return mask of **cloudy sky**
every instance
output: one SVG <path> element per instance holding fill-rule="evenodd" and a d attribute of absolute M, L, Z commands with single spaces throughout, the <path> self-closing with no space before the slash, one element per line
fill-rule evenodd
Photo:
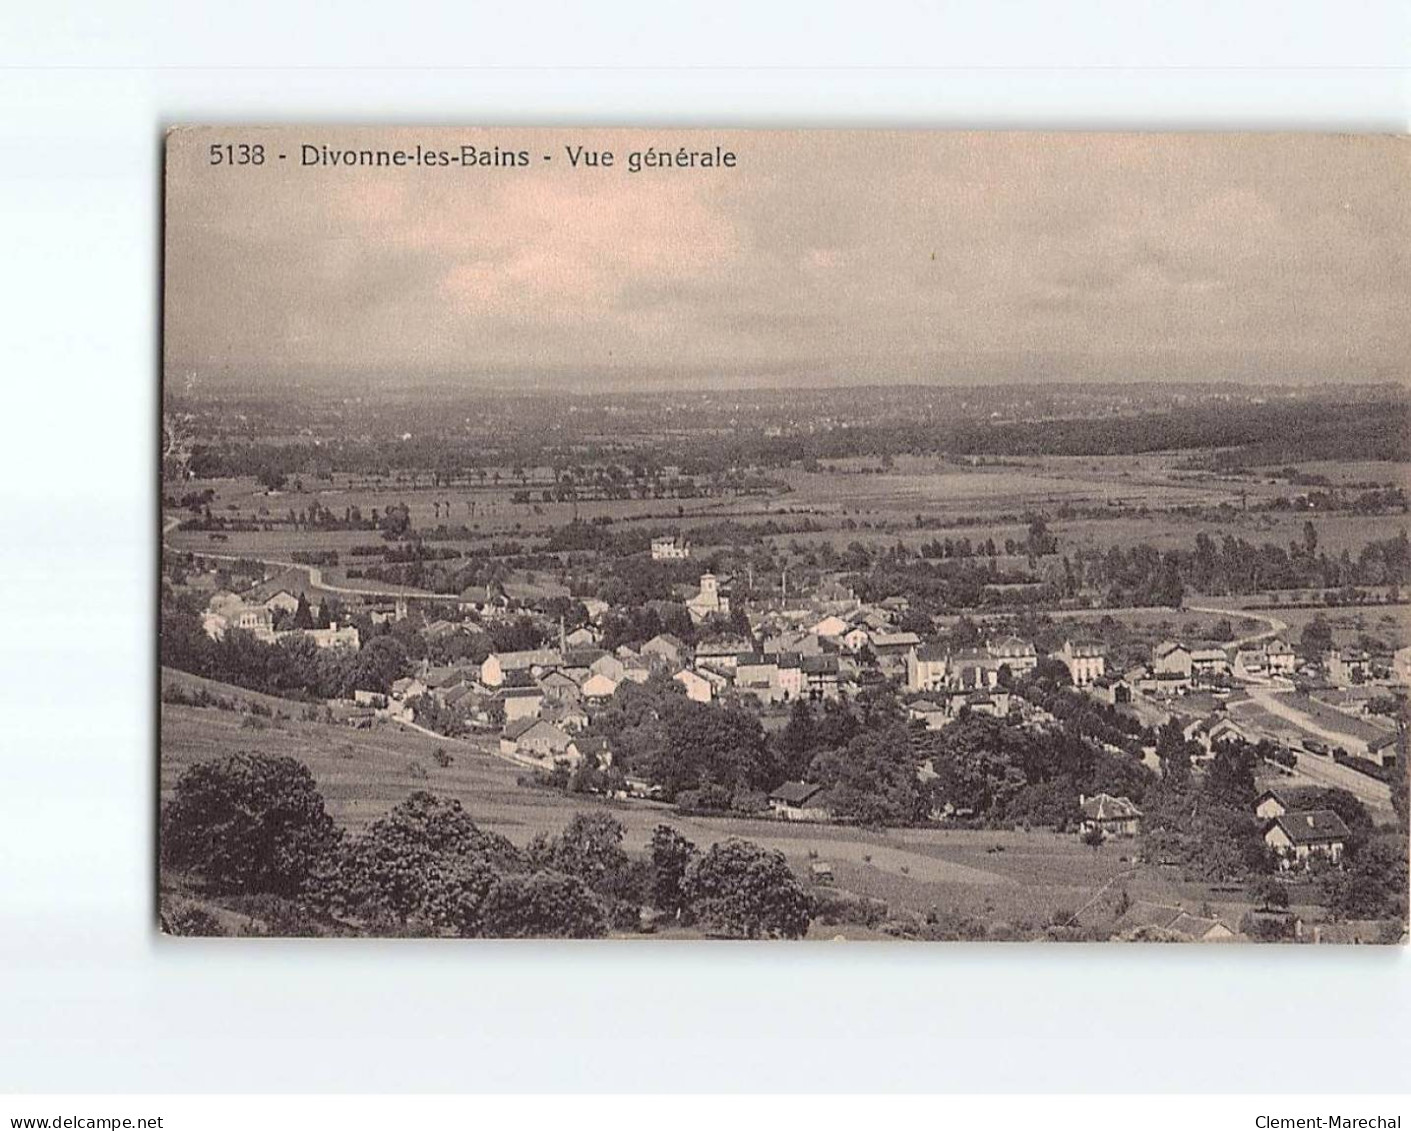
<path fill-rule="evenodd" d="M 618 386 L 690 376 L 735 383 L 1044 380 L 1404 381 L 1411 375 L 1411 148 L 1400 139 L 1299 136 L 870 132 L 342 130 L 179 130 L 168 142 L 165 360 L 169 379 L 421 379 L 568 382 Z M 528 169 L 302 169 L 301 144 L 349 148 L 496 146 L 531 152 Z M 733 149 L 735 169 L 627 171 L 630 150 Z M 210 168 L 210 144 L 261 140 L 270 156 L 262 168 Z M 570 168 L 566 144 L 616 152 L 614 169 Z"/>

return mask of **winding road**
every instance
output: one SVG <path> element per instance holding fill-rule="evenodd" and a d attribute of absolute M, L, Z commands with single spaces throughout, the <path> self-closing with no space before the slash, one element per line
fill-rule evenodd
<path fill-rule="evenodd" d="M 308 576 L 311 587 L 330 593 L 339 595 L 394 599 L 399 597 L 424 601 L 437 601 L 459 603 L 461 598 L 454 594 L 441 594 L 407 588 L 397 590 L 339 585 L 324 581 L 321 567 L 304 563 L 260 557 L 253 554 L 234 554 L 213 552 L 202 548 L 181 549 L 170 545 L 165 541 L 166 535 L 179 526 L 182 519 L 175 518 L 167 520 L 162 529 L 163 547 L 173 553 L 191 553 L 201 557 L 229 561 L 256 561 L 270 567 L 303 571 Z"/>

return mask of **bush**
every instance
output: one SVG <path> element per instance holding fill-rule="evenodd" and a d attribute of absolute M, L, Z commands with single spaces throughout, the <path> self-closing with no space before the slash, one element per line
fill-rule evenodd
<path fill-rule="evenodd" d="M 798 938 L 807 932 L 813 902 L 790 869 L 782 853 L 734 838 L 716 845 L 689 865 L 682 888 L 693 916 L 710 932 L 735 938 Z"/>
<path fill-rule="evenodd" d="M 190 904 L 178 906 L 162 915 L 161 924 L 165 933 L 175 936 L 186 937 L 222 937 L 225 932 L 216 917 L 203 908 Z"/>
<path fill-rule="evenodd" d="M 875 928 L 887 918 L 890 909 L 885 902 L 868 897 L 856 897 L 842 894 L 825 893 L 814 896 L 813 916 L 818 922 L 829 925 L 852 924 Z"/>
<path fill-rule="evenodd" d="M 177 782 L 173 799 L 162 810 L 160 833 L 160 858 L 164 865 L 199 877 L 215 890 L 234 893 L 270 892 L 287 896 L 297 895 L 315 868 L 336 845 L 339 837 L 310 772 L 304 764 L 288 756 L 271 756 L 241 752 L 222 761 L 203 762 L 188 768 Z"/>

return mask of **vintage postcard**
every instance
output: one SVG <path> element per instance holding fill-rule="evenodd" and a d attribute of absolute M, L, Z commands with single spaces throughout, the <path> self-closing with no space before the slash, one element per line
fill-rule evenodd
<path fill-rule="evenodd" d="M 1406 696 L 1411 683 L 1411 194 L 1407 140 L 1373 136 L 191 126 L 166 137 L 160 620 L 160 923 L 168 934 L 569 938 L 1400 943 L 1407 928 Z"/>

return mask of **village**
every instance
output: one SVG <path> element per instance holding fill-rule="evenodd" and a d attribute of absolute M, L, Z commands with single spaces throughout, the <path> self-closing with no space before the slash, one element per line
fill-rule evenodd
<path fill-rule="evenodd" d="M 483 740 L 496 756 L 530 771 L 539 782 L 628 801 L 682 800 L 653 775 L 651 759 L 622 757 L 611 722 L 629 688 L 663 688 L 691 703 L 743 711 L 777 734 L 803 706 L 816 711 L 884 696 L 896 704 L 913 733 L 940 732 L 983 717 L 1041 737 L 1057 725 L 1052 698 L 1095 705 L 1107 719 L 1125 720 L 1126 733 L 1088 732 L 1109 754 L 1162 774 L 1158 737 L 1178 736 L 1198 777 L 1224 748 L 1257 751 L 1254 772 L 1262 787 L 1250 811 L 1279 875 L 1340 866 L 1351 832 L 1340 813 L 1301 798 L 1337 789 L 1382 821 L 1394 818 L 1389 781 L 1405 759 L 1406 737 L 1397 712 L 1379 713 L 1411 685 L 1411 646 L 1380 654 L 1339 646 L 1311 654 L 1290 644 L 1275 617 L 1215 609 L 1248 635 L 1222 644 L 1207 638 L 1154 640 L 1143 663 L 1113 664 L 1107 646 L 1080 622 L 1055 622 L 1045 650 L 1011 630 L 971 628 L 964 645 L 943 629 L 921 632 L 905 596 L 864 602 L 838 577 L 792 593 L 786 579 L 765 599 L 740 600 L 730 575 L 708 569 L 673 590 L 674 603 L 637 612 L 678 615 L 691 640 L 665 630 L 633 643 L 604 646 L 616 610 L 601 599 L 513 598 L 493 587 L 448 601 L 386 594 L 361 597 L 318 590 L 305 567 L 276 570 L 245 590 L 215 589 L 201 609 L 201 629 L 213 643 L 235 632 L 269 645 L 292 643 L 354 657 L 380 635 L 400 642 L 419 641 L 398 671 L 376 666 L 326 702 L 330 720 L 355 728 L 397 725 L 432 734 Z M 793 823 L 853 822 L 834 802 L 837 788 L 805 776 L 784 779 L 722 807 Z M 1079 794 L 1068 833 L 1088 844 L 1137 840 L 1143 832 L 1144 810 L 1131 796 L 1106 790 Z M 1235 937 L 1236 926 L 1156 905 L 1127 912 L 1128 923 L 1210 941 Z M 970 826 L 986 816 L 937 790 L 921 821 Z M 680 569 L 694 553 L 686 537 L 672 532 L 652 539 L 649 560 Z M 184 581 L 198 588 L 230 577 L 219 562 L 195 557 Z M 496 631 L 534 641 L 534 647 L 502 649 L 494 645 Z M 938 778 L 932 758 L 921 758 L 914 770 L 922 786 Z M 815 883 L 833 882 L 827 862 L 812 865 Z"/>

